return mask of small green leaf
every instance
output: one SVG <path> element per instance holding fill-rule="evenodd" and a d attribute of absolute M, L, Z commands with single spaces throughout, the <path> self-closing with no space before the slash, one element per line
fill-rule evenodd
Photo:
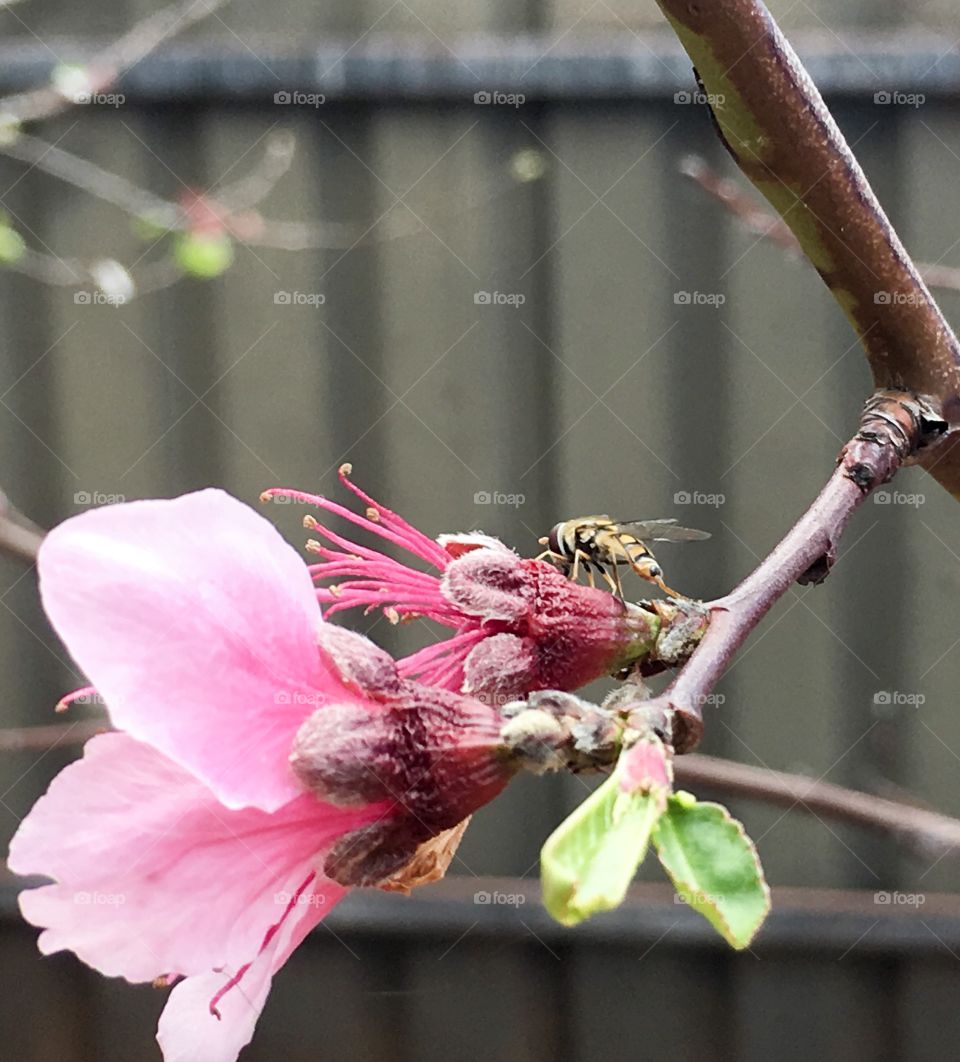
<path fill-rule="evenodd" d="M 26 249 L 25 241 L 19 233 L 7 225 L 0 223 L 0 264 L 7 264 L 16 262 L 23 254 Z"/>
<path fill-rule="evenodd" d="M 651 832 L 663 807 L 663 795 L 655 793 L 625 793 L 620 790 L 619 772 L 615 772 L 556 829 L 543 846 L 541 857 L 541 882 L 545 906 L 552 916 L 564 925 L 573 925 L 598 912 L 614 908 L 622 902 L 630 883 L 645 855 Z"/>
<path fill-rule="evenodd" d="M 198 278 L 207 279 L 219 276 L 229 268 L 233 260 L 233 246 L 228 236 L 220 234 L 212 235 L 201 235 L 193 233 L 182 233 L 177 235 L 174 247 L 174 258 L 185 273 Z"/>
<path fill-rule="evenodd" d="M 771 909 L 769 892 L 755 848 L 740 824 L 719 804 L 691 801 L 689 794 L 678 794 L 669 798 L 666 812 L 657 821 L 653 838 L 659 857 L 679 896 L 703 915 L 735 949 L 746 949 Z"/>

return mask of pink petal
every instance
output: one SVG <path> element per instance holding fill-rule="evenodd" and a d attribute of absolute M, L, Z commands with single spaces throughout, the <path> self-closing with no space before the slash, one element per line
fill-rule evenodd
<path fill-rule="evenodd" d="M 242 979 L 216 1002 L 219 1019 L 211 1012 L 211 1002 L 230 979 L 225 972 L 189 977 L 174 988 L 160 1019 L 157 1036 L 165 1062 L 232 1062 L 251 1038 L 270 989 L 273 976 L 332 904 L 318 905 L 314 902 L 316 893 L 307 892 L 261 953 L 243 974 Z"/>
<path fill-rule="evenodd" d="M 96 736 L 86 745 L 84 758 L 62 770 L 22 824 L 11 844 L 9 866 L 17 874 L 44 874 L 58 883 L 21 893 L 20 902 L 25 919 L 44 928 L 38 944 L 44 954 L 69 949 L 101 972 L 143 982 L 168 973 L 197 974 L 222 966 L 235 969 L 257 955 L 266 928 L 276 922 L 286 903 L 335 840 L 345 832 L 378 817 L 379 808 L 336 809 L 305 794 L 272 815 L 258 809 L 226 810 L 206 787 L 154 749 L 121 733 Z M 330 906 L 343 894 L 341 888 L 323 878 L 320 890 Z"/>
<path fill-rule="evenodd" d="M 257 806 L 269 812 L 300 793 L 287 764 L 288 749 L 302 720 L 330 695 L 339 696 L 343 687 L 316 647 L 315 634 L 321 618 L 308 570 L 295 552 L 263 517 L 220 490 L 205 490 L 170 501 L 142 501 L 94 509 L 61 524 L 49 534 L 40 551 L 41 594 L 48 614 L 71 654 L 105 700 L 115 725 L 163 752 L 208 784 L 228 807 Z"/>
<path fill-rule="evenodd" d="M 508 633 L 501 633 L 488 637 L 474 647 L 466 658 L 463 671 L 463 692 L 482 698 L 489 703 L 503 704 L 508 701 L 518 699 L 539 686 L 538 654 L 536 642 L 528 637 L 521 637 Z"/>
<path fill-rule="evenodd" d="M 486 621 L 499 620 L 516 623 L 530 616 L 535 606 L 533 599 L 534 583 L 521 559 L 510 551 L 502 549 L 480 548 L 466 552 L 448 565 L 441 580 L 441 591 L 446 599 L 467 615 L 479 617 Z"/>

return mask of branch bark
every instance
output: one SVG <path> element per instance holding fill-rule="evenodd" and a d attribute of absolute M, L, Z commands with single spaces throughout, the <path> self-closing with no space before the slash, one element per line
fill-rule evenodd
<path fill-rule="evenodd" d="M 935 409 L 916 397 L 896 392 L 878 392 L 865 405 L 859 431 L 841 451 L 838 466 L 815 501 L 769 556 L 728 595 L 705 605 L 710 615 L 709 626 L 687 662 L 670 686 L 660 696 L 645 701 L 639 693 L 633 710 L 621 701 L 623 711 L 629 711 L 638 729 L 654 729 L 680 754 L 695 747 L 703 731 L 702 705 L 749 634 L 794 582 L 822 582 L 835 560 L 839 540 L 851 517 L 873 489 L 889 481 L 904 461 L 930 444 L 946 427 Z"/>
<path fill-rule="evenodd" d="M 680 165 L 681 173 L 692 180 L 734 217 L 750 232 L 779 247 L 788 255 L 798 255 L 802 253 L 800 242 L 785 221 L 778 216 L 764 209 L 734 181 L 724 177 L 712 169 L 702 157 L 692 155 L 685 158 Z M 916 265 L 925 282 L 931 288 L 960 292 L 960 268 L 934 263 L 917 261 Z"/>
<path fill-rule="evenodd" d="M 863 172 L 807 72 L 761 0 L 724 0 L 695 4 L 680 0 L 657 1 L 693 62 L 722 139 L 739 167 L 780 214 L 856 329 L 867 354 L 877 388 L 909 391 L 935 400 L 952 431 L 919 461 L 952 493 L 960 499 L 960 345 L 877 200 Z"/>
<path fill-rule="evenodd" d="M 675 781 L 685 786 L 701 787 L 778 806 L 793 807 L 834 820 L 854 824 L 887 833 L 922 856 L 931 858 L 943 855 L 960 853 L 960 820 L 923 808 L 917 807 L 802 776 L 702 755 L 677 757 L 674 763 Z"/>
<path fill-rule="evenodd" d="M 683 787 L 702 788 L 763 803 L 790 808 L 796 806 L 803 812 L 889 834 L 899 843 L 923 856 L 932 858 L 945 854 L 960 854 L 960 820 L 931 810 L 849 789 L 809 777 L 697 754 L 674 759 L 674 781 Z M 68 748 L 83 744 L 95 735 L 112 729 L 109 719 L 104 716 L 67 723 L 0 729 L 0 752 L 45 751 L 55 747 Z M 617 751 L 611 750 L 611 766 Z"/>

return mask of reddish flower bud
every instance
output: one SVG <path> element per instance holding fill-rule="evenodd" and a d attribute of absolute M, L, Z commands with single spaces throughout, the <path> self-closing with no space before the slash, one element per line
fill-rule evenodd
<path fill-rule="evenodd" d="M 325 874 L 342 885 L 373 885 L 391 876 L 409 862 L 420 845 L 459 823 L 501 793 L 515 772 L 500 753 L 501 720 L 492 707 L 439 689 L 406 682 L 374 712 L 364 703 L 325 705 L 303 723 L 294 742 L 290 765 L 304 786 L 322 800 L 345 807 L 390 801 L 390 811 L 374 822 L 344 836 L 334 845 L 324 863 Z"/>
<path fill-rule="evenodd" d="M 624 792 L 651 794 L 656 797 L 658 803 L 665 807 L 667 798 L 673 787 L 673 771 L 670 753 L 660 739 L 651 734 L 641 738 L 622 754 L 619 788 Z"/>

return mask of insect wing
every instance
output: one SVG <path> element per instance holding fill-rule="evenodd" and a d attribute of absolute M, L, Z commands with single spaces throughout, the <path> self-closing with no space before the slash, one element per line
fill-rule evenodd
<path fill-rule="evenodd" d="M 617 526 L 619 531 L 633 536 L 642 542 L 682 542 L 704 540 L 711 538 L 710 533 L 700 530 L 679 526 L 675 519 L 659 519 L 655 520 L 620 522 Z"/>

